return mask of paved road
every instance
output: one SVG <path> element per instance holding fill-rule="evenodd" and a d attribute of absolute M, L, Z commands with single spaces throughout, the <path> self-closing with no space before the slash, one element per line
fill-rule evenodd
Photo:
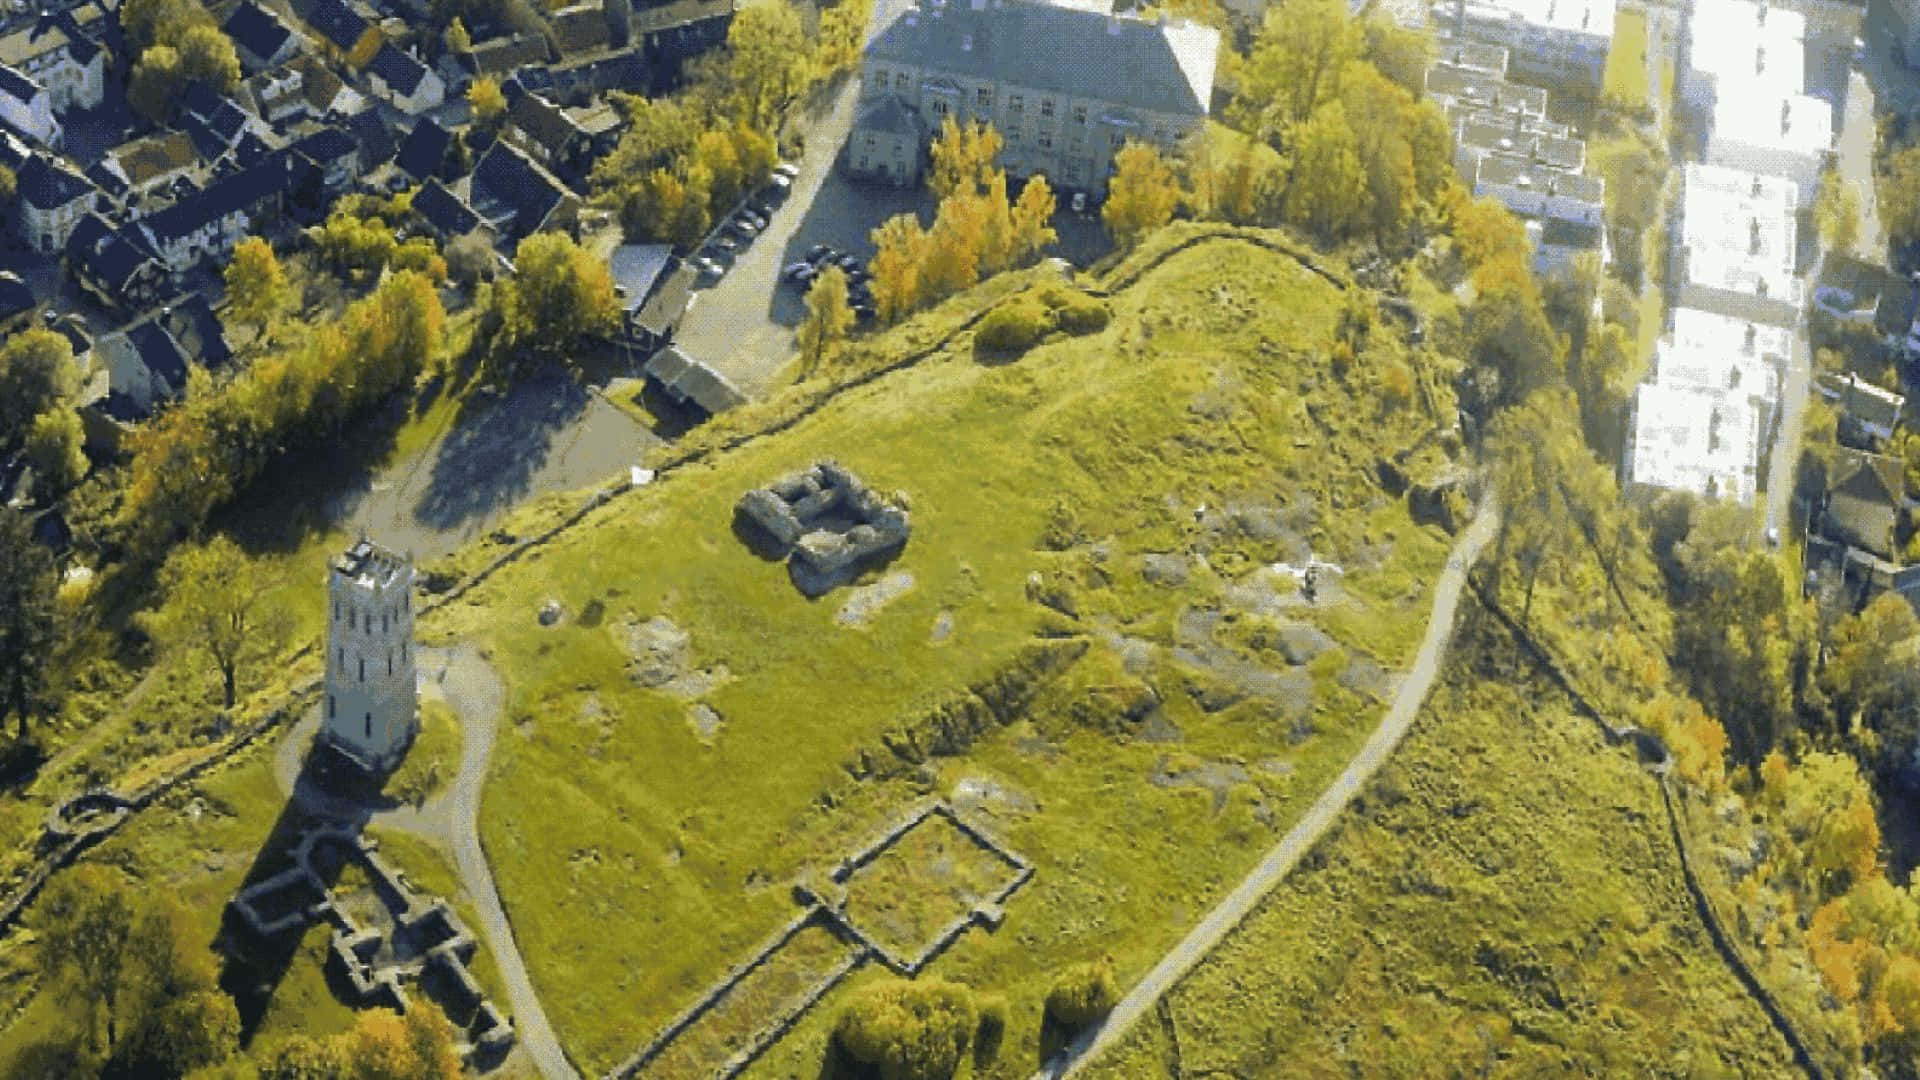
<path fill-rule="evenodd" d="M 320 722 L 318 708 L 291 731 L 276 751 L 275 771 L 282 788 L 312 813 L 416 832 L 442 850 L 451 849 L 460 881 L 479 909 L 480 928 L 507 987 L 510 1011 L 517 1037 L 514 1055 L 525 1054 L 547 1080 L 577 1080 L 578 1075 L 562 1050 L 535 991 L 498 894 L 477 832 L 477 820 L 488 764 L 505 698 L 504 688 L 496 672 L 471 645 L 449 649 L 420 648 L 418 669 L 430 695 L 437 690 L 459 716 L 462 733 L 462 756 L 459 770 L 448 789 L 417 808 L 372 809 L 299 782 L 301 760 Z"/>
<path fill-rule="evenodd" d="M 1258 866 L 1132 989 L 1100 1026 L 1081 1036 L 1042 1068 L 1034 1080 L 1052 1080 L 1073 1075 L 1107 1048 L 1119 1042 L 1140 1018 L 1253 910 L 1325 834 L 1405 736 L 1435 678 L 1452 633 L 1457 602 L 1468 570 L 1497 530 L 1500 510 L 1489 501 L 1455 546 L 1434 588 L 1434 603 L 1421 647 L 1389 710 L 1354 759 L 1293 828 L 1271 850 Z"/>

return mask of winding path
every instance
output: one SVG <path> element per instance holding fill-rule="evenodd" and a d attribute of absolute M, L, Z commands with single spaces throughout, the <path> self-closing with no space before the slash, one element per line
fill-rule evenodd
<path fill-rule="evenodd" d="M 1489 499 L 1455 545 L 1434 588 L 1434 601 L 1423 642 L 1386 715 L 1337 780 L 1326 789 L 1299 822 L 1270 850 L 1261 863 L 1135 986 L 1100 1025 L 1081 1035 L 1042 1067 L 1034 1080 L 1051 1080 L 1071 1076 L 1123 1038 L 1142 1017 L 1259 904 L 1325 834 L 1406 735 L 1435 678 L 1452 635 L 1456 606 L 1468 572 L 1499 526 L 1499 509 Z"/>
<path fill-rule="evenodd" d="M 481 928 L 505 983 L 518 1044 L 546 1080 L 577 1080 L 579 1075 L 565 1055 L 539 1001 L 497 891 L 478 833 L 477 820 L 489 760 L 506 695 L 497 673 L 470 644 L 448 649 L 420 648 L 418 670 L 429 694 L 437 690 L 460 717 L 463 756 L 450 788 L 418 807 L 375 807 L 326 793 L 310 783 L 300 783 L 302 758 L 320 721 L 317 707 L 290 732 L 276 751 L 275 772 L 282 789 L 304 808 L 316 814 L 405 830 L 425 837 L 443 851 L 450 849 L 461 884 L 477 905 Z"/>

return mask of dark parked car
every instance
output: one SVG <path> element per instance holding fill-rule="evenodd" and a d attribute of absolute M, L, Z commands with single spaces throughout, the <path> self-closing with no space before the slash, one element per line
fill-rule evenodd
<path fill-rule="evenodd" d="M 818 263 L 835 255 L 835 250 L 826 245 L 816 244 L 809 248 L 804 257 L 808 263 L 817 265 Z"/>
<path fill-rule="evenodd" d="M 853 304 L 852 308 L 857 320 L 861 322 L 870 321 L 876 317 L 876 309 L 868 304 Z"/>
<path fill-rule="evenodd" d="M 794 263 L 784 268 L 782 275 L 785 280 L 796 283 L 805 283 L 810 282 L 817 272 L 814 266 L 803 261 Z"/>
<path fill-rule="evenodd" d="M 850 254 L 841 254 L 832 261 L 850 274 L 863 269 L 861 262 L 858 258 Z"/>
<path fill-rule="evenodd" d="M 751 224 L 758 231 L 763 231 L 769 223 L 769 219 L 755 212 L 750 208 L 744 208 L 737 215 L 739 219 Z"/>

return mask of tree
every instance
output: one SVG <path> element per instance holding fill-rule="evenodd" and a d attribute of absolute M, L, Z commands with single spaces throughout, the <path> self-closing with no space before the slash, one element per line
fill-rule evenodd
<path fill-rule="evenodd" d="M 507 103 L 501 87 L 496 79 L 483 75 L 473 80 L 467 91 L 467 99 L 475 121 L 490 129 L 506 111 Z"/>
<path fill-rule="evenodd" d="M 970 287 L 979 281 L 985 235 L 979 199 L 969 197 L 942 200 L 933 227 L 929 230 L 919 271 L 923 301 L 934 301 Z"/>
<path fill-rule="evenodd" d="M 457 54 L 467 54 L 472 52 L 473 44 L 469 31 L 460 17 L 456 16 L 448 24 L 444 37 L 447 48 Z"/>
<path fill-rule="evenodd" d="M 1860 207 L 1858 195 L 1837 168 L 1829 168 L 1823 173 L 1813 206 L 1814 220 L 1823 246 L 1832 253 L 1850 253 L 1858 242 L 1860 229 Z"/>
<path fill-rule="evenodd" d="M 186 80 L 204 83 L 217 92 L 224 94 L 232 90 L 239 82 L 240 66 L 233 42 L 214 24 L 206 22 L 194 25 L 185 30 L 173 44 L 178 53 L 180 75 Z"/>
<path fill-rule="evenodd" d="M 0 347 L 0 433 L 25 431 L 32 418 L 71 398 L 78 388 L 79 376 L 69 340 L 61 334 L 41 327 L 35 327 L 12 335 Z M 0 445 L 4 445 L 7 436 L 0 434 Z"/>
<path fill-rule="evenodd" d="M 873 231 L 870 238 L 876 250 L 869 264 L 871 277 L 870 290 L 874 298 L 877 316 L 884 323 L 891 324 L 920 304 L 923 293 L 921 269 L 928 242 L 926 233 L 913 214 L 894 215 Z"/>
<path fill-rule="evenodd" d="M 17 194 L 17 177 L 13 170 L 0 164 L 0 202 L 11 202 Z"/>
<path fill-rule="evenodd" d="M 1059 973 L 1048 995 L 1045 1007 L 1047 1016 L 1070 1029 L 1081 1029 L 1101 1019 L 1118 1003 L 1119 997 L 1110 958 L 1070 966 Z"/>
<path fill-rule="evenodd" d="M 1920 676 L 1915 673 L 1912 659 L 1920 625 L 1910 605 L 1897 593 L 1886 591 L 1857 615 L 1846 619 L 1837 627 L 1819 680 L 1835 711 L 1835 731 L 1851 731 L 1856 717 L 1907 753 L 1913 732 L 1914 710 L 1920 706 Z"/>
<path fill-rule="evenodd" d="M 342 1055 L 341 1040 L 319 1038 L 295 1032 L 255 1052 L 259 1080 L 333 1080 L 346 1072 L 346 1064 Z"/>
<path fill-rule="evenodd" d="M 494 298 L 503 334 L 502 344 L 542 362 L 568 358 L 586 338 L 610 336 L 618 327 L 619 309 L 608 266 L 563 233 L 543 232 L 524 238 L 517 247 L 513 279 L 496 284 Z"/>
<path fill-rule="evenodd" d="M 971 994 L 965 987 L 935 978 L 924 978 L 911 981 L 895 979 L 866 986 L 841 1013 L 834 1030 L 835 1046 L 857 1063 L 877 1071 L 882 1080 L 948 1080 L 966 1055 L 980 1020 Z"/>
<path fill-rule="evenodd" d="M 235 705 L 238 668 L 245 656 L 272 653 L 288 629 L 284 612 L 265 607 L 246 554 L 223 535 L 202 545 L 181 547 L 169 557 L 159 576 L 164 603 L 147 623 L 163 645 L 204 650 L 213 661 L 222 678 L 224 706 L 230 709 Z"/>
<path fill-rule="evenodd" d="M 181 60 L 178 50 L 168 45 L 155 45 L 143 51 L 129 78 L 127 93 L 129 104 L 145 118 L 157 124 L 163 122 L 170 111 L 182 83 Z"/>
<path fill-rule="evenodd" d="M 1371 213 L 1372 199 L 1354 131 L 1348 121 L 1346 109 L 1336 100 L 1316 110 L 1296 131 L 1293 148 L 1295 158 L 1286 195 L 1287 218 L 1328 238 L 1342 236 Z"/>
<path fill-rule="evenodd" d="M 1896 245 L 1907 245 L 1920 238 L 1920 144 L 1913 144 L 1902 148 L 1891 155 L 1883 172 L 1877 175 L 1877 211 L 1889 236 Z"/>
<path fill-rule="evenodd" d="M 854 322 L 854 315 L 849 305 L 847 277 L 839 267 L 831 267 L 815 279 L 806 296 L 807 313 L 796 334 L 801 351 L 804 373 L 809 376 L 815 373 L 829 350 L 846 336 Z"/>
<path fill-rule="evenodd" d="M 170 42 L 180 36 L 191 26 L 211 24 L 211 16 L 194 0 L 126 0 L 117 8 L 117 16 L 132 53 L 136 55 L 158 43 Z"/>
<path fill-rule="evenodd" d="M 1248 60 L 1242 67 L 1240 92 L 1228 106 L 1228 122 L 1282 150 L 1290 145 L 1291 132 L 1319 106 L 1337 94 L 1339 77 L 1349 62 L 1360 55 L 1364 42 L 1360 24 L 1351 17 L 1343 0 L 1285 0 L 1268 8 Z"/>
<path fill-rule="evenodd" d="M 1463 196 L 1454 205 L 1452 211 L 1452 233 L 1457 251 L 1468 270 L 1477 272 L 1484 267 L 1504 268 L 1527 265 L 1532 250 L 1523 226 L 1505 206 L 1491 197 L 1472 199 Z"/>
<path fill-rule="evenodd" d="M 224 272 L 229 311 L 236 317 L 257 326 L 256 338 L 264 335 L 267 327 L 277 315 L 284 311 L 292 297 L 283 268 L 269 243 L 257 236 L 248 236 L 236 245 Z"/>
<path fill-rule="evenodd" d="M 26 738 L 30 717 L 47 704 L 51 655 L 57 641 L 54 603 L 58 584 L 57 570 L 49 550 L 33 540 L 26 515 L 0 508 L 0 721 L 10 712 L 17 718 L 17 737 Z"/>
<path fill-rule="evenodd" d="M 1118 245 L 1126 247 L 1170 221 L 1179 199 L 1179 187 L 1172 169 L 1156 147 L 1148 143 L 1129 141 L 1115 156 L 1115 173 L 1110 181 L 1107 199 L 1102 208 L 1102 219 Z"/>
<path fill-rule="evenodd" d="M 458 1080 L 463 1070 L 453 1044 L 453 1032 L 442 1011 L 436 1008 L 413 1008 L 404 1017 L 382 1008 L 360 1012 L 353 1028 L 337 1037 L 344 1080 Z"/>
<path fill-rule="evenodd" d="M 184 912 L 173 900 L 146 901 L 128 946 L 136 963 L 130 973 L 135 999 L 127 1004 L 133 1020 L 118 1057 L 124 1074 L 178 1076 L 220 1062 L 232 1054 L 239 1040 L 240 1018 L 232 998 L 220 989 L 212 953 L 200 945 Z"/>
<path fill-rule="evenodd" d="M 931 146 L 931 166 L 927 181 L 929 189 L 939 198 L 943 200 L 957 193 L 971 195 L 984 191 L 993 176 L 997 173 L 996 160 L 1003 146 L 1002 136 L 990 124 L 958 121 L 952 112 L 943 118 L 941 130 Z"/>
<path fill-rule="evenodd" d="M 104 1023 L 107 1051 L 115 1050 L 124 974 L 134 961 L 132 949 L 137 914 L 130 893 L 116 870 L 97 864 L 85 864 L 58 877 L 49 887 L 36 912 L 40 942 L 40 964 L 85 1016 L 87 1041 Z"/>
<path fill-rule="evenodd" d="M 87 471 L 88 461 L 84 451 L 84 431 L 78 414 L 71 407 L 59 406 L 37 416 L 28 435 L 25 448 L 28 460 L 33 467 L 36 487 L 45 484 L 45 492 L 35 492 L 44 502 L 63 494 L 79 483 Z"/>
<path fill-rule="evenodd" d="M 728 30 L 727 41 L 732 58 L 728 71 L 734 85 L 741 116 L 754 128 L 770 130 L 779 114 L 805 84 L 808 52 L 800 14 L 787 0 L 777 2 L 746 7 L 737 14 Z"/>
<path fill-rule="evenodd" d="M 1057 233 L 1050 223 L 1056 211 L 1056 197 L 1044 175 L 1035 174 L 1026 181 L 1011 212 L 1012 240 L 1012 260 L 1017 265 L 1030 262 L 1057 240 Z"/>
<path fill-rule="evenodd" d="M 1364 58 L 1381 74 L 1415 96 L 1425 95 L 1425 74 L 1435 57 L 1435 42 L 1431 33 L 1401 26 L 1383 12 L 1376 11 L 1370 14 L 1363 22 Z"/>

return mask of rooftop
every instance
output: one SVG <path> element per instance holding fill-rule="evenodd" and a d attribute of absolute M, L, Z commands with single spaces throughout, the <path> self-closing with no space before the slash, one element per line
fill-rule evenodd
<path fill-rule="evenodd" d="M 1783 359 L 1791 345 L 1790 332 L 1782 328 L 1750 323 L 1713 312 L 1685 308 L 1676 310 L 1674 333 L 1657 344 L 1654 379 L 1663 385 L 1715 391 L 1769 403 L 1775 397 L 1773 361 Z"/>
<path fill-rule="evenodd" d="M 370 74 L 377 77 L 394 92 L 403 96 L 413 94 L 427 75 L 427 68 L 417 59 L 388 42 L 382 44 L 366 68 Z"/>
<path fill-rule="evenodd" d="M 193 142 L 186 134 L 179 132 L 166 132 L 124 143 L 110 151 L 107 158 L 126 182 L 135 186 L 141 186 L 194 166 L 198 159 Z"/>
<path fill-rule="evenodd" d="M 908 10 L 894 19 L 866 48 L 869 62 L 898 62 L 1025 87 L 1178 115 L 1205 116 L 1209 111 L 1221 37 L 1215 29 L 1184 21 L 1151 22 L 1020 0 L 969 0 L 965 5 L 927 0 L 927 7 Z"/>
<path fill-rule="evenodd" d="M 1456 129 L 1457 144 L 1477 149 L 1515 156 L 1565 171 L 1578 172 L 1585 166 L 1585 144 L 1581 140 L 1531 131 L 1521 116 L 1507 119 L 1484 113 L 1475 113 L 1459 123 Z"/>
<path fill-rule="evenodd" d="M 292 36 L 292 31 L 277 16 L 250 0 L 245 0 L 229 16 L 223 28 L 236 45 L 263 59 L 271 57 L 283 47 Z"/>
<path fill-rule="evenodd" d="M 1679 245 L 1684 254 L 1683 283 L 1798 303 L 1799 285 L 1794 273 L 1796 252 L 1796 185 L 1787 180 L 1692 162 L 1685 167 Z"/>
<path fill-rule="evenodd" d="M 1716 100 L 1711 120 L 1711 137 L 1769 149 L 1781 149 L 1807 156 L 1822 154 L 1834 147 L 1833 106 L 1821 98 L 1799 93 L 1782 94 L 1773 88 L 1751 85 L 1734 94 L 1722 94 Z"/>
<path fill-rule="evenodd" d="M 1761 438 L 1759 412 L 1747 396 L 1686 385 L 1649 382 L 1638 387 L 1627 469 L 1631 483 L 1747 504 L 1753 498 Z"/>
<path fill-rule="evenodd" d="M 1687 57 L 1690 74 L 1712 76 L 1721 99 L 1745 97 L 1742 84 L 1763 84 L 1776 94 L 1797 94 L 1805 91 L 1805 17 L 1797 11 L 1748 0 L 1696 0 L 1691 18 L 1695 28 L 1711 28 L 1711 33 L 1694 32 Z"/>
<path fill-rule="evenodd" d="M 99 48 L 78 32 L 100 17 L 100 9 L 93 5 L 84 5 L 63 13 L 43 15 L 0 38 L 0 64 L 19 65 L 57 49 L 70 46 L 76 60 L 85 63 Z"/>
<path fill-rule="evenodd" d="M 1436 41 L 1436 62 L 1458 68 L 1485 73 L 1503 79 L 1508 69 L 1509 51 L 1502 46 L 1456 38 Z"/>
<path fill-rule="evenodd" d="M 24 104 L 30 104 L 35 97 L 45 92 L 39 84 L 12 66 L 0 64 L 0 91 Z"/>
<path fill-rule="evenodd" d="M 1426 91 L 1431 96 L 1505 114 L 1518 112 L 1537 117 L 1544 117 L 1549 93 L 1543 88 L 1511 83 L 1483 73 L 1436 63 L 1427 70 Z"/>
<path fill-rule="evenodd" d="M 1539 27 L 1611 37 L 1616 13 L 1616 0 L 1471 0 L 1464 6 L 1467 20 L 1490 22 L 1519 22 Z"/>
<path fill-rule="evenodd" d="M 411 560 L 363 537 L 332 561 L 332 570 L 334 574 L 362 587 L 378 587 L 392 584 L 400 574 L 410 569 Z"/>
<path fill-rule="evenodd" d="M 1534 189 L 1552 197 L 1566 198 L 1592 204 L 1602 203 L 1605 182 L 1600 178 L 1550 167 L 1529 160 L 1497 154 L 1490 154 L 1481 160 L 1476 183 Z"/>

